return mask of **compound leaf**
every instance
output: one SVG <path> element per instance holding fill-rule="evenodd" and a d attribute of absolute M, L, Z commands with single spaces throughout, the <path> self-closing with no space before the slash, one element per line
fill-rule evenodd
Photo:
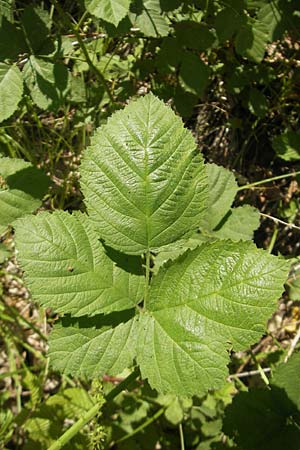
<path fill-rule="evenodd" d="M 4 63 L 0 63 L 0 122 L 10 117 L 16 110 L 19 103 L 22 98 L 23 90 L 23 82 L 20 70 L 14 65 L 9 65 Z"/>
<path fill-rule="evenodd" d="M 192 133 L 184 128 L 181 119 L 174 114 L 172 110 L 151 94 L 127 105 L 124 110 L 116 113 L 109 119 L 107 124 L 99 128 L 95 134 L 91 145 L 85 153 L 81 167 L 81 185 L 90 219 L 102 239 L 110 246 L 129 254 L 141 254 L 150 249 L 156 249 L 180 238 L 191 229 L 196 228 L 204 212 L 207 193 L 206 175 L 202 157 L 198 151 Z"/>
<path fill-rule="evenodd" d="M 131 365 L 135 356 L 137 332 L 136 327 L 136 322 L 130 311 L 125 311 L 112 314 L 105 316 L 95 316 L 93 319 L 84 317 L 73 319 L 66 317 L 60 320 L 55 326 L 50 338 L 50 345 L 49 352 L 52 367 L 57 370 L 78 376 L 87 376 L 91 378 L 96 378 L 107 373 L 114 375 L 119 373 Z"/>
<path fill-rule="evenodd" d="M 263 333 L 267 319 L 274 309 L 276 301 L 281 294 L 288 269 L 286 262 L 259 250 L 250 242 L 217 241 L 211 244 L 205 244 L 198 248 L 185 254 L 174 263 L 162 268 L 152 282 L 150 289 L 150 296 L 147 302 L 147 312 L 140 317 L 141 328 L 138 343 L 137 360 L 141 368 L 142 376 L 148 379 L 151 386 L 161 392 L 173 392 L 179 395 L 203 394 L 207 389 L 221 387 L 227 372 L 226 364 L 229 358 L 227 351 L 231 348 L 238 351 L 255 342 Z"/>
<path fill-rule="evenodd" d="M 99 18 L 116 26 L 118 25 L 120 21 L 124 18 L 129 11 L 130 0 L 85 0 L 85 4 L 86 8 L 90 13 Z"/>
<path fill-rule="evenodd" d="M 92 315 L 99 313 L 107 313 L 130 308 L 140 301 L 144 284 L 144 277 L 133 275 L 116 266 L 106 254 L 102 245 L 92 228 L 86 215 L 80 213 L 71 215 L 66 212 L 56 212 L 52 214 L 45 212 L 35 216 L 29 216 L 16 222 L 16 241 L 19 254 L 19 259 L 25 272 L 27 284 L 31 291 L 34 299 L 44 306 L 53 308 L 57 312 L 69 313 L 75 316 Z"/>

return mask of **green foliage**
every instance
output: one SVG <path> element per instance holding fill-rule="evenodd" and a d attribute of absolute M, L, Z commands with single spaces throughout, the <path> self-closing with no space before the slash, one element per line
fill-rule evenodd
<path fill-rule="evenodd" d="M 234 436 L 235 442 L 245 450 L 275 449 L 281 450 L 287 447 L 294 450 L 299 449 L 299 436 L 300 438 L 299 425 L 300 414 L 299 405 L 299 365 L 300 363 L 299 354 L 294 354 L 287 363 L 283 363 L 275 369 L 271 383 L 271 389 L 254 389 L 247 392 L 240 392 L 234 399 L 232 405 L 227 407 L 224 423 L 224 431 L 229 435 Z M 243 418 L 243 414 L 247 414 L 247 423 Z"/>
<path fill-rule="evenodd" d="M 20 259 L 28 277 L 28 285 L 32 291 L 35 299 L 59 312 L 69 313 L 74 316 L 93 315 L 100 313 L 108 313 L 131 308 L 140 301 L 143 295 L 143 277 L 131 274 L 115 266 L 112 260 L 106 254 L 104 249 L 99 242 L 99 235 L 94 232 L 86 215 L 80 213 L 71 215 L 65 212 L 58 212 L 51 214 L 44 212 L 32 218 L 32 232 L 34 239 L 24 239 L 27 233 L 27 220 L 19 221 L 17 227 L 17 232 L 24 237 L 19 245 Z M 53 239 L 58 232 L 60 236 L 59 242 Z M 45 283 L 48 287 L 45 293 Z"/>
<path fill-rule="evenodd" d="M 160 248 L 196 231 L 205 216 L 213 211 L 205 206 L 210 192 L 207 177 L 211 171 L 218 184 L 231 186 L 231 192 L 225 194 L 224 209 L 212 227 L 217 224 L 230 207 L 237 188 L 234 179 L 225 169 L 211 166 L 206 170 L 191 134 L 170 109 L 150 93 L 115 114 L 96 133 L 91 145 L 85 153 L 81 168 L 81 182 L 89 216 L 62 212 L 40 214 L 36 217 L 27 216 L 16 223 L 16 240 L 19 257 L 34 298 L 44 305 L 65 313 L 70 313 L 79 318 L 63 317 L 55 326 L 51 337 L 49 354 L 53 366 L 63 372 L 94 377 L 107 373 L 115 375 L 131 365 L 135 359 L 140 367 L 143 378 L 148 378 L 150 385 L 159 391 L 184 395 L 203 394 L 210 388 L 220 387 L 226 378 L 229 349 L 241 350 L 259 338 L 281 292 L 287 269 L 287 262 L 258 250 L 251 242 L 209 241 L 185 253 L 175 261 L 162 267 L 149 283 L 151 252 L 159 252 Z M 126 271 L 124 265 L 125 255 L 119 251 L 134 255 L 145 254 L 145 276 L 133 276 L 130 262 L 139 257 L 127 257 Z M 104 249 L 98 239 L 104 240 Z M 116 248 L 110 251 L 107 245 Z"/>
<path fill-rule="evenodd" d="M 273 141 L 273 147 L 278 157 L 279 157 L 286 161 L 300 160 L 300 132 L 288 131 L 275 137 Z"/>
<path fill-rule="evenodd" d="M 162 15 L 160 4 L 159 0 L 145 0 L 143 1 L 137 0 L 133 2 L 130 15 L 129 16 L 133 26 L 137 28 L 140 31 L 146 36 L 152 37 L 167 36 L 170 30 L 168 22 Z"/>
<path fill-rule="evenodd" d="M 30 92 L 32 99 L 37 106 L 42 109 L 57 110 L 58 108 L 63 102 L 69 89 L 68 70 L 64 65 L 58 63 L 54 64 L 50 62 L 31 56 L 27 63 L 25 64 L 23 74 L 25 83 Z"/>
<path fill-rule="evenodd" d="M 89 392 L 82 388 L 67 388 L 48 398 L 44 403 L 40 404 L 25 422 L 24 429 L 29 437 L 24 449 L 28 449 L 34 448 L 42 450 L 46 449 L 58 439 L 62 433 L 64 428 L 64 422 L 68 420 L 73 420 L 79 418 L 91 408 L 95 403 L 96 399 L 91 396 Z M 64 447 L 67 449 L 80 449 L 84 448 L 89 449 L 93 448 L 91 440 L 92 434 L 85 431 L 81 432 Z M 97 400 L 101 403 L 101 398 Z"/>
<path fill-rule="evenodd" d="M 299 449 L 298 354 L 272 370 L 271 390 L 245 387 L 256 385 L 258 377 L 247 377 L 244 385 L 234 374 L 237 359 L 242 367 L 247 357 L 244 352 L 230 356 L 236 350 L 243 350 L 258 341 L 280 295 L 289 264 L 258 249 L 250 242 L 259 225 L 260 212 L 249 204 L 264 206 L 262 210 L 291 223 L 298 220 L 299 205 L 296 178 L 288 187 L 285 181 L 269 189 L 243 191 L 236 185 L 246 183 L 299 169 L 299 46 L 300 12 L 298 0 L 134 0 L 26 1 L 0 0 L 0 154 L 11 158 L 0 158 L 0 334 L 1 338 L 0 447 L 47 450 L 71 424 L 104 399 L 88 391 L 90 378 L 104 377 L 116 384 L 138 364 L 144 380 L 105 406 L 104 417 L 94 419 L 64 448 L 99 449 L 113 446 L 121 450 L 164 448 L 168 450 L 182 447 L 178 428 L 183 428 L 186 450 L 213 450 L 235 448 L 246 450 Z M 257 244 L 274 252 L 298 254 L 298 230 L 264 223 L 255 236 Z M 50 339 L 50 367 L 67 375 L 53 374 L 45 364 L 38 337 L 44 338 L 27 317 L 28 309 L 42 319 L 45 333 L 45 313 L 53 330 Z M 14 243 L 9 225 L 16 225 L 18 254 L 33 300 L 48 309 L 46 313 L 32 306 L 25 308 L 24 287 L 18 289 L 19 273 L 14 265 Z M 298 259 L 292 259 L 296 263 L 286 284 L 290 301 L 300 300 Z M 84 204 L 79 190 L 77 165 L 86 146 L 80 171 Z M 203 151 L 203 159 L 190 132 L 185 129 L 178 115 L 183 117 Z M 106 121 L 112 113 L 146 92 L 155 93 L 133 102 Z M 177 395 L 201 395 L 217 385 L 222 387 L 202 397 L 186 398 Z M 42 205 L 43 209 L 65 209 L 28 216 Z M 266 350 L 264 362 L 272 365 L 276 356 Z M 48 193 L 49 180 L 36 166 L 44 168 L 54 182 Z M 299 318 L 296 305 L 292 310 L 294 329 Z M 288 339 L 294 337 L 283 321 L 280 337 L 289 330 Z M 178 114 L 174 115 L 158 98 L 168 103 Z M 20 304 L 23 316 L 16 315 L 15 304 Z M 229 361 L 230 381 L 225 381 Z"/>
<path fill-rule="evenodd" d="M 238 191 L 238 187 L 233 173 L 226 169 L 215 164 L 207 164 L 206 167 L 209 189 L 207 211 L 203 218 L 200 228 L 204 234 L 220 239 L 231 239 L 235 241 L 244 240 L 249 240 L 253 239 L 253 231 L 259 227 L 259 211 L 247 204 L 237 208 L 231 208 Z"/>
<path fill-rule="evenodd" d="M 4 244 L 0 243 L 0 264 L 1 264 L 9 257 L 10 253 L 8 249 Z"/>
<path fill-rule="evenodd" d="M 29 163 L 18 159 L 0 158 L 0 177 L 1 182 L 0 187 L 0 235 L 4 233 L 8 226 L 13 224 L 16 219 L 35 211 L 41 205 L 41 201 L 45 194 L 49 186 L 49 179 L 43 172 L 35 168 Z"/>
<path fill-rule="evenodd" d="M 287 281 L 286 286 L 288 289 L 289 298 L 293 301 L 298 301 L 300 298 L 300 269 L 298 257 L 295 261 L 295 264 L 292 265 L 289 278 Z"/>
<path fill-rule="evenodd" d="M 221 241 L 202 246 L 162 269 L 152 281 L 149 300 L 147 304 L 148 313 L 144 314 L 141 319 L 142 328 L 138 351 L 138 359 L 143 377 L 148 377 L 150 385 L 163 392 L 172 391 L 182 395 L 201 394 L 211 387 L 221 387 L 226 375 L 227 348 L 241 349 L 246 347 L 261 335 L 267 318 L 274 308 L 274 303 L 267 307 L 266 302 L 280 295 L 282 278 L 285 272 L 283 261 L 270 260 L 267 254 L 260 253 L 250 243 L 238 244 Z M 184 376 L 194 372 L 195 377 Z M 264 308 L 259 305 L 262 300 Z M 279 281 L 278 290 L 276 280 Z"/>
<path fill-rule="evenodd" d="M 117 26 L 119 23 L 125 16 L 129 11 L 130 0 L 104 0 L 100 2 L 96 0 L 85 0 L 85 5 L 88 11 L 92 14 L 99 18 L 104 20 Z"/>
<path fill-rule="evenodd" d="M 0 63 L 0 122 L 10 117 L 15 111 L 22 97 L 23 91 L 23 82 L 21 74 L 19 70 L 16 66 Z"/>
<path fill-rule="evenodd" d="M 127 107 L 125 112 L 117 112 L 107 123 L 96 132 L 91 146 L 85 153 L 81 168 L 81 186 L 90 219 L 94 227 L 107 244 L 129 254 L 139 254 L 157 249 L 178 239 L 191 229 L 196 228 L 204 211 L 207 194 L 206 176 L 201 155 L 197 150 L 191 134 L 184 128 L 181 120 L 177 117 L 156 98 L 150 94 Z M 172 178 L 166 175 L 172 173 Z"/>

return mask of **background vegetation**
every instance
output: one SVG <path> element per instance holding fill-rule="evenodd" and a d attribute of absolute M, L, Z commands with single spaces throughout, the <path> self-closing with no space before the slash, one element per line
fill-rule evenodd
<path fill-rule="evenodd" d="M 262 223 L 255 233 L 255 243 L 271 252 L 290 258 L 292 267 L 286 291 L 260 342 L 243 352 L 232 355 L 229 378 L 223 388 L 202 398 L 189 399 L 158 395 L 145 383 L 134 383 L 130 391 L 103 405 L 102 411 L 63 448 L 75 449 L 208 449 L 272 450 L 299 449 L 300 358 L 297 352 L 300 317 L 299 211 L 300 153 L 299 105 L 300 85 L 300 6 L 298 0 L 134 0 L 21 1 L 0 0 L 0 156 L 0 188 L 9 196 L 16 189 L 24 193 L 18 199 L 17 216 L 40 209 L 83 210 L 82 197 L 78 187 L 78 169 L 83 149 L 88 145 L 94 130 L 130 99 L 150 91 L 170 105 L 192 131 L 206 160 L 231 169 L 241 188 L 237 190 L 234 206 L 249 204 L 259 209 Z M 15 259 L 12 223 L 17 214 L 6 210 L 4 196 L 0 203 L 0 320 L 0 447 L 12 449 L 47 449 L 73 423 L 98 402 L 103 402 L 103 395 L 127 375 L 92 382 L 61 376 L 49 369 L 47 355 L 47 336 L 56 315 L 32 303 Z"/>

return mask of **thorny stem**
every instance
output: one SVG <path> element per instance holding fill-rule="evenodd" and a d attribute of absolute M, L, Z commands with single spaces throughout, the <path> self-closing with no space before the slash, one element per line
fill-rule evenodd
<path fill-rule="evenodd" d="M 105 78 L 101 71 L 95 66 L 90 57 L 80 33 L 78 30 L 77 26 L 74 25 L 68 16 L 64 11 L 57 0 L 50 0 L 57 10 L 62 19 L 72 30 L 84 55 L 85 59 L 91 70 L 99 80 L 103 86 L 111 102 L 115 104 L 115 100 L 111 91 L 110 90 Z"/>
<path fill-rule="evenodd" d="M 62 435 L 58 439 L 58 440 L 49 447 L 48 450 L 59 450 L 63 448 L 82 428 L 94 418 L 102 407 L 102 403 L 96 403 L 87 413 L 76 422 Z M 107 402 L 111 401 L 125 389 L 127 388 L 129 384 L 137 378 L 139 373 L 138 369 L 135 369 L 130 375 L 113 389 L 106 395 L 105 400 Z"/>

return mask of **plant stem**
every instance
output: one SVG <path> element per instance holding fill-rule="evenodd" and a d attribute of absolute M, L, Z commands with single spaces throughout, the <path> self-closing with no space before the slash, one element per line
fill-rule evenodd
<path fill-rule="evenodd" d="M 114 444 L 117 444 L 131 438 L 131 437 L 135 435 L 144 429 L 152 423 L 159 417 L 163 414 L 165 410 L 165 406 L 164 406 L 155 413 L 154 415 L 144 422 L 134 430 L 130 433 L 126 435 L 114 442 Z"/>
<path fill-rule="evenodd" d="M 261 216 L 267 218 L 271 220 L 277 224 L 281 224 L 288 228 L 298 230 L 300 230 L 300 227 L 297 226 L 292 223 L 286 222 L 282 220 L 272 216 L 264 213 L 260 213 Z"/>
<path fill-rule="evenodd" d="M 181 450 L 185 450 L 184 436 L 182 424 L 181 422 L 179 425 L 180 444 L 180 446 Z"/>
<path fill-rule="evenodd" d="M 265 372 L 258 361 L 254 353 L 255 352 L 250 351 L 252 358 L 254 361 L 257 367 L 257 369 L 263 381 L 266 385 L 268 388 L 270 383 L 268 378 L 265 373 Z"/>
<path fill-rule="evenodd" d="M 91 70 L 99 80 L 103 86 L 111 102 L 115 104 L 115 101 L 112 92 L 111 92 L 104 76 L 100 70 L 96 67 L 92 61 L 86 48 L 82 38 L 78 30 L 78 27 L 74 25 L 69 17 L 65 12 L 57 0 L 50 0 L 57 10 L 62 19 L 71 29 L 74 34 L 83 53 L 87 63 Z"/>
<path fill-rule="evenodd" d="M 237 190 L 240 191 L 240 190 L 249 189 L 256 186 L 262 185 L 262 184 L 277 180 L 295 176 L 300 174 L 300 170 L 296 172 L 289 173 L 287 174 L 281 175 L 266 179 L 262 180 L 252 183 L 240 186 L 239 186 Z"/>
<path fill-rule="evenodd" d="M 150 261 L 151 259 L 150 250 L 147 250 L 146 257 L 146 266 L 145 281 L 144 300 L 144 307 L 146 310 L 146 304 L 147 304 L 149 288 L 150 278 Z"/>
<path fill-rule="evenodd" d="M 60 450 L 64 446 L 88 423 L 96 416 L 102 406 L 102 403 L 97 403 L 82 417 L 76 422 L 62 435 L 58 439 L 58 440 L 49 447 L 48 450 Z M 130 383 L 136 379 L 139 373 L 138 369 L 135 369 L 130 375 L 113 389 L 106 395 L 105 400 L 107 402 L 112 400 L 126 388 Z"/>
<path fill-rule="evenodd" d="M 275 228 L 267 250 L 271 255 L 272 252 L 274 247 L 278 234 L 279 231 L 278 226 L 279 225 L 275 224 Z"/>

